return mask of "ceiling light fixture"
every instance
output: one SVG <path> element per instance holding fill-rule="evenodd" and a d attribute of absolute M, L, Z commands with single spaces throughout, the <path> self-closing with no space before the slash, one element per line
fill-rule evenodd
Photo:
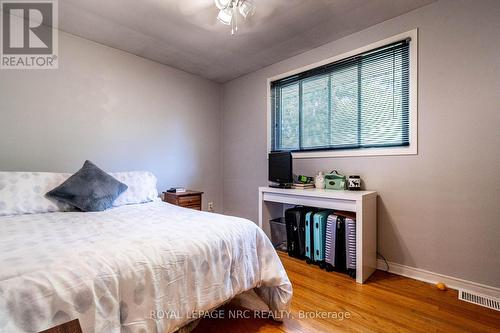
<path fill-rule="evenodd" d="M 231 25 L 231 34 L 233 35 L 237 32 L 238 28 L 237 17 L 238 13 L 245 19 L 246 19 L 253 15 L 255 12 L 256 7 L 251 0 L 214 0 L 215 4 L 219 11 L 217 18 L 220 22 L 226 25 Z"/>

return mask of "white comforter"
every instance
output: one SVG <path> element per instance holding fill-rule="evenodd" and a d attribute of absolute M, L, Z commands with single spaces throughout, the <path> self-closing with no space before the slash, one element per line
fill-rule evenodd
<path fill-rule="evenodd" d="M 286 310 L 291 299 L 292 288 L 282 264 L 266 235 L 253 223 L 244 219 L 186 209 L 160 202 L 125 206 L 98 213 L 67 212 L 14 216 L 0 218 L 0 332 L 36 332 L 78 318 L 84 332 L 173 332 L 196 316 L 198 311 L 210 310 L 236 295 L 253 288 L 273 311 Z"/>

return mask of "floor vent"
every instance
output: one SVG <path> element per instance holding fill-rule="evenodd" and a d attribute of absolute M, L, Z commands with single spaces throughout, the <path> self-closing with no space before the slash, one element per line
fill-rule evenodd
<path fill-rule="evenodd" d="M 492 309 L 499 311 L 500 311 L 500 300 L 496 298 L 475 293 L 468 291 L 463 290 L 459 290 L 459 299 L 468 302 L 475 304 Z"/>

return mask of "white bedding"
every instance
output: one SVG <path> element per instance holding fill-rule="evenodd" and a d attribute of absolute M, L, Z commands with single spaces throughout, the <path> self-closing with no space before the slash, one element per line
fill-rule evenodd
<path fill-rule="evenodd" d="M 97 213 L 63 212 L 5 217 L 0 217 L 0 332 L 36 332 L 78 318 L 84 333 L 100 332 L 173 332 L 188 322 L 197 311 L 207 311 L 253 287 L 273 311 L 287 310 L 292 294 L 292 288 L 285 271 L 267 236 L 253 222 L 243 219 L 186 209 L 160 202 L 146 204 L 125 206 Z"/>

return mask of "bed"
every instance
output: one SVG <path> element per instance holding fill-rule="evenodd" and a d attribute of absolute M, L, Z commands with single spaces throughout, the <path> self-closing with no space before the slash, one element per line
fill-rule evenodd
<path fill-rule="evenodd" d="M 0 332 L 38 332 L 77 318 L 84 333 L 101 332 L 174 332 L 208 311 L 217 307 L 245 291 L 253 290 L 277 315 L 287 309 L 292 295 L 292 288 L 281 262 L 267 236 L 252 222 L 245 219 L 192 210 L 155 200 L 148 203 L 125 205 L 102 212 L 54 212 L 0 217 Z"/>

